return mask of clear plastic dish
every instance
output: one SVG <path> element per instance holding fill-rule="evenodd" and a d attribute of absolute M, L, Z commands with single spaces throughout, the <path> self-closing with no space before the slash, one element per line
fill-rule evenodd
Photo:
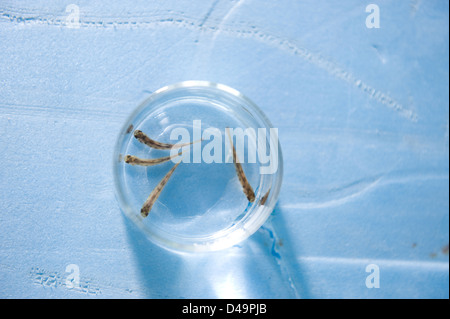
<path fill-rule="evenodd" d="M 114 154 L 114 169 L 116 196 L 123 213 L 129 218 L 155 243 L 169 249 L 197 252 L 219 250 L 235 245 L 252 235 L 266 220 L 274 209 L 282 183 L 283 163 L 277 132 L 256 105 L 237 91 L 224 85 L 201 81 L 186 81 L 159 89 L 148 98 L 132 113 L 119 134 Z M 167 181 L 146 217 L 141 214 L 141 209 L 156 186 L 179 161 L 180 163 Z M 155 149 L 140 142 L 135 135 L 136 130 L 159 142 L 170 144 L 195 142 L 181 148 L 173 149 Z M 173 155 L 171 160 L 152 166 L 132 165 L 124 161 L 127 155 L 148 159 L 157 159 Z M 233 159 L 233 146 L 236 151 L 236 161 L 240 161 L 244 175 L 254 194 L 254 200 L 245 192 Z M 181 149 L 181 156 L 176 156 Z"/>

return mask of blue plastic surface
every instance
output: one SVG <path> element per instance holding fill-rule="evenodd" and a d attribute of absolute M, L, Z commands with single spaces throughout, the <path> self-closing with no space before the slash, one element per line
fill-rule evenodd
<path fill-rule="evenodd" d="M 345 1 L 292 1 L 218 0 L 193 2 L 181 1 L 92 2 L 26 1 L 2 1 L 0 8 L 0 200 L 0 298 L 449 298 L 449 5 L 447 1 Z M 112 154 L 118 132 L 131 111 L 152 92 L 160 87 L 185 80 L 206 80 L 226 84 L 244 93 L 263 110 L 278 130 L 284 158 L 284 180 L 278 204 L 268 223 L 242 244 L 220 252 L 204 254 L 176 254 L 153 245 L 122 216 L 113 193 Z M 379 7 L 380 28 L 368 28 L 366 7 L 373 2 Z"/>

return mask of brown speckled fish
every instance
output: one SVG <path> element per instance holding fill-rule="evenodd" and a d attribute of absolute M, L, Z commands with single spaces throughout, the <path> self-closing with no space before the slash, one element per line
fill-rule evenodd
<path fill-rule="evenodd" d="M 174 144 L 162 143 L 154 140 L 147 136 L 146 134 L 139 130 L 135 130 L 134 133 L 134 137 L 140 142 L 152 148 L 166 150 L 174 148 L 172 147 L 179 148 L 195 143 L 195 142 L 180 144 Z"/>
<path fill-rule="evenodd" d="M 144 159 L 131 155 L 126 155 L 124 159 L 125 162 L 131 165 L 150 166 L 151 166 L 166 162 L 176 157 L 181 155 L 181 151 L 180 153 L 169 156 L 153 159 Z"/>
<path fill-rule="evenodd" d="M 261 198 L 259 203 L 261 204 L 259 205 L 264 205 L 267 200 L 268 197 L 270 192 L 270 187 L 269 189 L 263 197 Z"/>
<path fill-rule="evenodd" d="M 141 212 L 142 217 L 147 217 L 152 207 L 160 195 L 161 192 L 167 183 L 173 173 L 177 167 L 181 162 L 182 161 L 180 161 L 172 167 L 172 168 L 163 178 L 153 190 L 143 205 Z"/>
<path fill-rule="evenodd" d="M 250 202 L 254 202 L 255 200 L 255 195 L 253 190 L 246 177 L 241 164 L 238 161 L 235 146 L 234 148 L 233 142 L 231 136 L 229 132 L 229 128 L 225 128 L 228 135 L 232 149 L 233 153 L 233 160 L 238 178 L 243 188 L 244 193 L 247 197 L 247 198 Z"/>

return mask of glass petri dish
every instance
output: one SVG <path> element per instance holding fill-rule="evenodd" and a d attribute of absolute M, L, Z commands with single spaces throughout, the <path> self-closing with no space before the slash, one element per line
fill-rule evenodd
<path fill-rule="evenodd" d="M 204 252 L 228 248 L 246 239 L 260 228 L 274 209 L 280 190 L 283 172 L 282 154 L 276 130 L 258 107 L 241 93 L 225 85 L 202 81 L 186 81 L 158 89 L 132 113 L 119 134 L 114 153 L 114 170 L 116 197 L 124 215 L 137 225 L 150 240 L 163 247 L 178 251 Z M 146 217 L 140 211 L 152 192 L 179 161 L 179 163 L 160 193 Z M 147 146 L 136 138 L 135 131 L 141 131 L 153 140 L 168 144 L 188 144 L 181 148 L 157 149 Z M 157 159 L 172 156 L 170 160 L 151 166 L 132 165 L 124 160 L 128 154 L 145 159 Z M 233 158 L 240 163 L 243 174 L 239 174 Z M 244 175 L 247 183 L 241 182 L 239 175 Z M 234 147 L 236 157 L 232 157 Z"/>

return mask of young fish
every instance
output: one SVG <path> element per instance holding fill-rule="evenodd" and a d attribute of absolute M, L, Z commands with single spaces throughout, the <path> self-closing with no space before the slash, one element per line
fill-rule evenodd
<path fill-rule="evenodd" d="M 175 144 L 162 143 L 154 140 L 147 136 L 146 134 L 139 130 L 135 130 L 134 133 L 134 137 L 140 142 L 152 148 L 157 149 L 161 149 L 166 150 L 171 149 L 174 147 L 179 148 L 198 142 L 198 141 L 187 143 L 177 145 Z"/>
<path fill-rule="evenodd" d="M 261 198 L 259 203 L 261 204 L 259 205 L 264 205 L 267 200 L 268 197 L 270 192 L 270 187 L 269 189 L 263 197 Z"/>
<path fill-rule="evenodd" d="M 244 193 L 247 197 L 247 198 L 250 202 L 254 202 L 255 200 L 255 196 L 254 192 L 245 175 L 241 164 L 238 162 L 236 150 L 233 144 L 233 142 L 231 136 L 229 132 L 229 128 L 225 128 L 228 135 L 233 152 L 233 160 L 238 178 L 243 188 Z"/>
<path fill-rule="evenodd" d="M 132 131 L 134 127 L 133 124 L 130 124 L 126 131 L 126 134 L 132 133 L 130 132 Z"/>
<path fill-rule="evenodd" d="M 166 162 L 182 154 L 182 152 L 180 152 L 180 153 L 169 156 L 153 159 L 144 159 L 131 155 L 126 155 L 124 159 L 125 162 L 132 165 L 149 166 L 151 166 Z"/>
<path fill-rule="evenodd" d="M 167 183 L 173 173 L 177 167 L 181 162 L 182 161 L 180 161 L 172 167 L 172 168 L 163 178 L 153 190 L 143 205 L 141 209 L 141 214 L 143 218 L 147 217 L 152 207 L 160 195 L 161 192 Z"/>

